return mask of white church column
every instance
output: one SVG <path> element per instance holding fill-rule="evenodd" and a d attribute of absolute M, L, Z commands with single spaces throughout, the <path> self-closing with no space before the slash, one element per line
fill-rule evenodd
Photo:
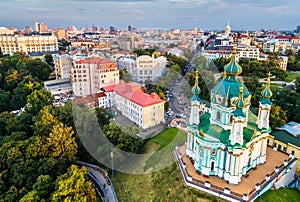
<path fill-rule="evenodd" d="M 224 155 L 225 157 L 225 152 L 221 149 L 219 149 L 218 154 L 218 159 L 219 157 L 218 163 L 219 161 L 218 170 L 218 175 L 219 177 L 223 177 L 224 173 L 224 162 L 225 158 Z"/>

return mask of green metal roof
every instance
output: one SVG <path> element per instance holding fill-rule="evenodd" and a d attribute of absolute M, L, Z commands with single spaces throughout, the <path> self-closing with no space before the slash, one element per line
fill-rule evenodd
<path fill-rule="evenodd" d="M 220 105 L 227 107 L 229 107 L 231 106 L 231 102 L 230 102 L 233 97 L 237 97 L 238 98 L 240 93 L 240 89 L 242 86 L 243 90 L 243 97 L 244 99 L 248 98 L 250 94 L 247 88 L 239 79 L 232 77 L 227 77 L 222 80 L 212 89 L 211 94 L 211 102 L 218 104 L 219 104 L 216 100 L 217 97 L 215 96 L 221 96 L 223 99 Z"/>
<path fill-rule="evenodd" d="M 300 147 L 300 139 L 293 136 L 288 133 L 288 132 L 280 130 L 275 130 L 273 131 L 272 131 L 270 135 L 274 136 L 275 139 L 287 144 L 288 143 L 292 144 L 298 147 Z"/>
<path fill-rule="evenodd" d="M 237 62 L 235 57 L 232 57 L 231 62 L 224 66 L 224 71 L 225 69 L 226 74 L 233 75 L 237 75 L 242 73 L 242 67 L 237 63 L 239 62 Z"/>
<path fill-rule="evenodd" d="M 198 127 L 199 131 L 201 128 L 203 132 L 204 133 L 209 136 L 213 137 L 220 140 L 223 144 L 230 145 L 229 137 L 230 135 L 230 130 L 224 130 L 221 126 L 214 124 L 210 124 L 210 113 L 207 112 L 200 116 L 200 122 Z M 256 124 L 257 116 L 251 112 L 249 112 L 248 117 L 248 122 L 247 127 L 244 127 L 243 137 L 244 141 L 243 147 L 245 147 L 247 142 L 251 141 L 252 138 L 255 131 L 259 132 L 259 129 L 258 129 Z"/>

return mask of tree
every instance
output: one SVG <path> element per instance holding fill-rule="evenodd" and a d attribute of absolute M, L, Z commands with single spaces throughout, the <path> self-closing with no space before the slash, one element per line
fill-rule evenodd
<path fill-rule="evenodd" d="M 111 114 L 107 113 L 106 109 L 102 107 L 99 108 L 98 106 L 95 110 L 96 111 L 96 115 L 98 119 L 99 126 L 102 128 L 105 125 L 109 123 L 110 115 Z"/>
<path fill-rule="evenodd" d="M 35 190 L 28 192 L 26 195 L 21 198 L 19 202 L 40 202 L 41 200 L 39 196 L 37 191 Z"/>
<path fill-rule="evenodd" d="M 45 55 L 45 60 L 48 65 L 52 66 L 53 64 L 53 58 L 51 54 L 49 53 Z"/>
<path fill-rule="evenodd" d="M 77 144 L 74 137 L 73 136 L 74 133 L 71 127 L 65 127 L 63 123 L 59 123 L 53 127 L 52 131 L 47 139 L 48 142 L 49 154 L 51 157 L 66 158 L 70 160 L 74 159 L 77 152 Z"/>
<path fill-rule="evenodd" d="M 71 201 L 78 202 L 87 201 L 91 202 L 96 201 L 96 193 L 91 183 L 87 181 L 87 176 L 88 172 L 87 168 L 83 167 L 79 168 L 75 165 L 71 165 L 68 170 L 64 175 L 58 177 L 56 181 L 56 188 L 54 192 L 51 197 L 51 200 L 55 202 L 58 201 L 64 201 L 66 202 Z"/>
<path fill-rule="evenodd" d="M 45 106 L 52 105 L 54 99 L 51 93 L 48 91 L 44 89 L 40 89 L 42 90 L 36 90 L 31 93 L 27 98 L 27 102 L 26 111 L 32 114 L 33 115 L 37 115 L 40 110 Z"/>
<path fill-rule="evenodd" d="M 32 186 L 33 190 L 37 192 L 37 193 L 40 198 L 45 198 L 43 199 L 49 198 L 51 193 L 53 192 L 54 188 L 52 180 L 50 176 L 48 175 L 40 175 L 37 179 L 35 184 Z"/>
<path fill-rule="evenodd" d="M 126 82 L 127 83 L 131 81 L 132 81 L 132 75 L 128 72 L 126 68 L 124 69 L 119 70 L 119 76 L 120 80 L 122 80 Z"/>
<path fill-rule="evenodd" d="M 295 82 L 296 92 L 299 93 L 300 93 L 300 76 L 298 77 L 297 77 Z"/>
<path fill-rule="evenodd" d="M 286 112 L 283 110 L 282 110 L 280 106 L 273 104 L 271 109 L 270 118 L 270 127 L 274 129 L 277 127 L 279 127 L 286 124 L 287 119 Z"/>
<path fill-rule="evenodd" d="M 29 60 L 27 63 L 27 67 L 33 77 L 37 77 L 39 80 L 44 81 L 48 79 L 50 74 L 52 71 L 51 67 L 46 63 L 41 61 L 40 59 L 36 59 L 34 60 Z"/>

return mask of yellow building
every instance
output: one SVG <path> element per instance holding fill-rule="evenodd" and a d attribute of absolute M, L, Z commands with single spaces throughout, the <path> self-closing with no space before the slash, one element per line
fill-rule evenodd
<path fill-rule="evenodd" d="M 16 52 L 23 52 L 27 54 L 31 52 L 47 52 L 58 51 L 58 46 L 57 37 L 53 35 L 47 36 L 36 35 L 30 36 L 23 36 L 15 35 L 13 36 L 0 36 L 0 47 L 3 54 L 8 54 L 12 55 Z"/>
<path fill-rule="evenodd" d="M 152 93 L 151 95 L 144 93 L 142 89 L 140 84 L 134 82 L 128 83 L 123 82 L 125 81 L 120 81 L 120 84 L 115 85 L 103 87 L 103 92 L 105 92 L 107 96 L 108 102 L 113 104 L 112 105 L 120 111 L 121 111 L 122 115 L 126 117 L 133 122 L 139 127 L 144 129 L 158 125 L 165 122 L 164 115 L 164 105 L 165 101 L 159 98 L 159 97 L 156 93 Z M 113 95 L 109 96 L 112 91 Z"/>
<path fill-rule="evenodd" d="M 280 130 L 275 130 L 271 132 L 268 141 L 268 145 L 273 147 L 282 152 L 293 155 L 298 159 L 297 162 L 296 172 L 300 172 L 300 138 L 299 140 L 300 135 L 300 124 L 298 124 L 294 122 L 291 122 L 280 128 Z M 299 129 L 297 130 L 296 131 L 297 126 Z"/>

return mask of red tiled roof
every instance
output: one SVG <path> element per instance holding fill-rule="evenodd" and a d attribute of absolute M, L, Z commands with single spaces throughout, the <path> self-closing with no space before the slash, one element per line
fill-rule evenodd
<path fill-rule="evenodd" d="M 164 103 L 165 101 L 159 98 L 159 97 L 156 93 L 152 93 L 151 95 L 144 93 L 141 88 L 140 84 L 134 83 L 135 82 L 128 83 L 124 83 L 122 82 L 120 83 L 121 84 L 104 87 L 103 88 L 106 92 L 110 92 L 114 91 L 117 94 L 123 97 L 140 106 L 145 107 L 160 103 Z"/>
<path fill-rule="evenodd" d="M 98 93 L 94 94 L 94 98 L 96 99 L 102 97 L 106 97 L 107 95 L 103 92 Z"/>
<path fill-rule="evenodd" d="M 292 39 L 292 36 L 275 36 L 275 39 Z"/>
<path fill-rule="evenodd" d="M 104 58 L 98 57 L 93 57 L 91 58 L 87 58 L 77 61 L 76 64 L 102 64 L 113 63 L 114 65 L 114 62 L 110 60 Z"/>
<path fill-rule="evenodd" d="M 113 91 L 116 86 L 116 84 L 108 86 L 103 87 L 103 89 L 106 90 L 104 91 L 108 93 Z"/>

